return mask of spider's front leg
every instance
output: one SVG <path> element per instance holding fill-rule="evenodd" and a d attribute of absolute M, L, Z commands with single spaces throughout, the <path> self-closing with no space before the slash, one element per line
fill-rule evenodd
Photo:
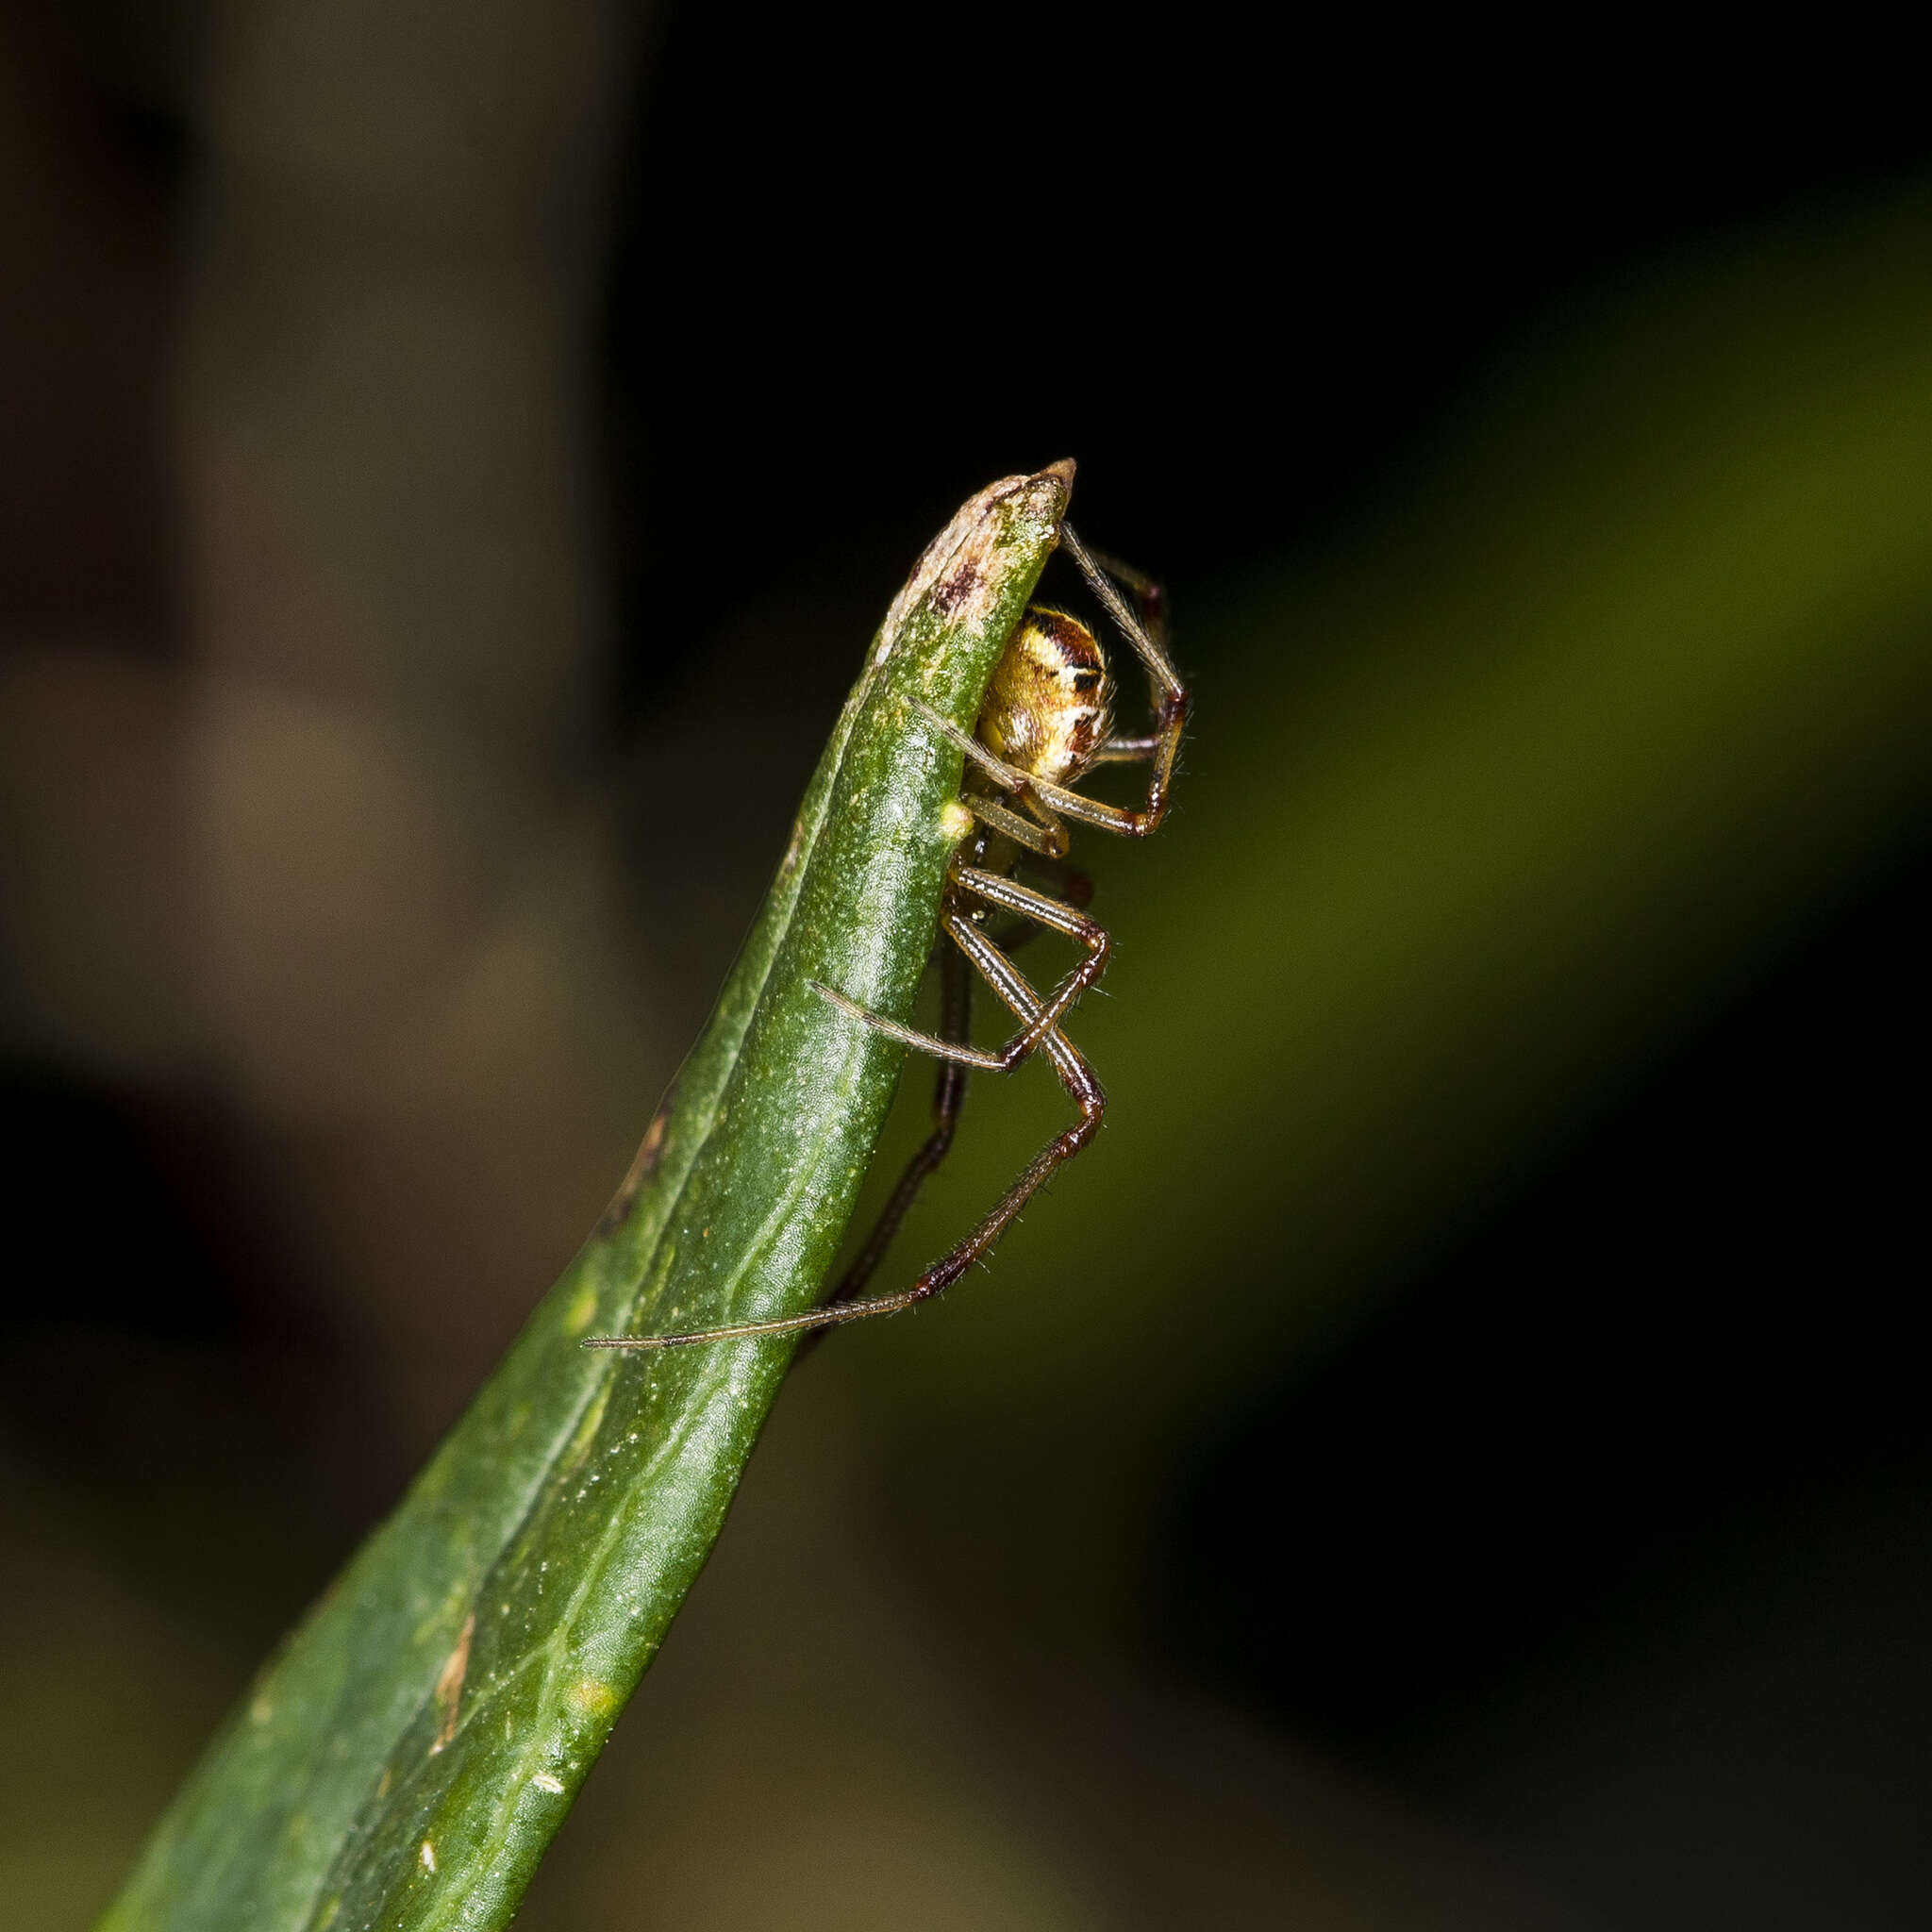
<path fill-rule="evenodd" d="M 1060 545 L 1087 581 L 1088 586 L 1141 660 L 1148 676 L 1156 731 L 1143 738 L 1116 738 L 1101 748 L 1095 763 L 1149 758 L 1151 764 L 1145 805 L 1137 808 L 1101 805 L 1051 784 L 1041 784 L 1041 803 L 1068 817 L 1127 836 L 1146 837 L 1158 828 L 1167 812 L 1174 768 L 1190 709 L 1190 700 L 1166 649 L 1165 599 L 1158 584 L 1129 567 L 1089 552 L 1069 525 L 1061 524 Z M 1134 591 L 1141 613 L 1131 612 L 1113 580 L 1117 577 Z"/>

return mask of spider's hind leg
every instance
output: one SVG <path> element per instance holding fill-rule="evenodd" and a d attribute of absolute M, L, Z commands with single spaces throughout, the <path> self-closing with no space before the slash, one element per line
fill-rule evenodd
<path fill-rule="evenodd" d="M 1062 909 L 1084 914 L 1094 898 L 1094 887 L 1090 875 L 1063 860 L 1056 860 L 1023 852 L 1018 864 L 1059 904 Z M 1010 911 L 1001 923 L 985 926 L 997 944 L 1011 952 L 1051 927 L 1028 914 Z"/>
<path fill-rule="evenodd" d="M 924 1271 L 908 1290 L 865 1301 L 842 1300 L 817 1310 L 817 1323 L 842 1322 L 898 1312 L 941 1293 L 982 1258 L 1040 1187 L 1063 1164 L 1081 1150 L 1098 1129 L 1106 1110 L 1106 1093 L 1085 1058 L 1058 1030 L 1048 1030 L 1041 1043 L 1059 1079 L 1079 1110 L 1079 1119 L 1042 1148 L 967 1238 Z M 947 914 L 943 927 L 1004 1002 L 1032 1031 L 1047 1009 L 1040 996 L 1004 954 L 958 911 Z M 787 1326 L 817 1325 L 810 1316 L 781 1324 Z"/>
<path fill-rule="evenodd" d="M 1041 1043 L 1057 1074 L 1079 1109 L 1079 1119 L 1042 1148 L 974 1229 L 904 1291 L 867 1299 L 833 1299 L 804 1314 L 669 1336 L 591 1338 L 586 1346 L 651 1349 L 805 1331 L 904 1310 L 943 1292 L 983 1257 L 1046 1179 L 1091 1140 L 1106 1111 L 1106 1093 L 1085 1059 L 1057 1029 L 1046 1031 Z M 1017 969 L 962 913 L 953 909 L 942 921 L 945 932 L 1030 1032 L 1037 1027 L 1049 1008 Z M 884 1032 L 891 1025 L 853 1007 L 855 1014 Z M 951 1046 L 949 1053 L 964 1058 L 969 1050 Z"/>
<path fill-rule="evenodd" d="M 955 1059 L 941 1059 L 932 1105 L 933 1129 L 908 1164 L 854 1262 L 821 1305 L 830 1305 L 856 1299 L 874 1273 L 925 1179 L 942 1164 L 952 1145 L 967 1086 L 968 1068 Z M 972 979 L 964 955 L 954 945 L 941 942 L 941 1040 L 970 1045 L 971 1030 Z"/>

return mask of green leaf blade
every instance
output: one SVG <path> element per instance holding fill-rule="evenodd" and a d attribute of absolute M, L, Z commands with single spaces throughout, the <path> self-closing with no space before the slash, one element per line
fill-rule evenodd
<path fill-rule="evenodd" d="M 823 756 L 758 922 L 612 1208 L 410 1491 L 267 1668 L 167 1814 L 104 1928 L 419 1928 L 505 1924 L 721 1529 L 733 1491 L 796 1346 L 792 1337 L 635 1355 L 581 1348 L 591 1333 L 644 1333 L 800 1312 L 818 1300 L 888 1110 L 904 1052 L 814 994 L 814 980 L 899 1018 L 908 1014 L 936 929 L 961 755 L 917 714 L 920 704 L 970 729 L 993 665 L 1056 542 L 1073 472 L 1063 465 L 982 490 L 928 549 L 892 607 Z"/>

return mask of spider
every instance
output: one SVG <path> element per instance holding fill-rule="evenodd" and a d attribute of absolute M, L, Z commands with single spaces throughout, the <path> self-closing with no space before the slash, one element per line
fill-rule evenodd
<path fill-rule="evenodd" d="M 900 1311 L 941 1294 L 984 1256 L 1046 1178 L 1091 1141 L 1106 1111 L 1106 1091 L 1059 1024 L 1076 999 L 1100 977 L 1108 958 L 1109 936 L 1084 912 L 1092 893 L 1088 879 L 1065 864 L 1068 820 L 1135 838 L 1149 836 L 1163 821 L 1190 701 L 1165 649 L 1165 602 L 1159 586 L 1126 565 L 1089 551 L 1063 522 L 1059 543 L 1146 669 L 1155 729 L 1140 737 L 1114 734 L 1112 682 L 1100 641 L 1079 618 L 1045 605 L 1029 606 L 994 668 L 973 735 L 922 705 L 924 720 L 964 752 L 968 774 L 958 805 L 964 834 L 951 858 L 940 908 L 941 1015 L 939 1033 L 926 1034 L 873 1011 L 831 987 L 812 981 L 817 994 L 860 1024 L 940 1061 L 931 1133 L 911 1159 L 856 1260 L 817 1308 L 800 1315 L 624 1341 L 626 1347 L 661 1347 L 814 1329 Z M 971 1069 L 1008 1073 L 1037 1052 L 1044 1052 L 1080 1116 L 1039 1152 L 974 1229 L 902 1291 L 867 1298 L 863 1292 L 921 1187 L 951 1150 Z M 1065 934 L 1083 949 L 1084 957 L 1044 1000 L 1003 951 L 1040 927 Z M 1144 804 L 1124 808 L 1091 799 L 1069 788 L 1098 765 L 1132 761 L 1151 764 Z M 1003 1047 L 984 1051 L 970 1044 L 974 972 L 1022 1024 Z M 1023 867 L 1058 880 L 1062 899 L 1022 883 L 1013 874 Z M 1130 609 L 1115 580 L 1132 592 L 1138 609 Z"/>

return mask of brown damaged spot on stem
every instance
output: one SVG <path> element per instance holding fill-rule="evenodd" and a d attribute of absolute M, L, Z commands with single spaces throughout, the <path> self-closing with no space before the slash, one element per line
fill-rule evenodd
<path fill-rule="evenodd" d="M 455 1647 L 445 1662 L 435 1686 L 434 1698 L 441 1715 L 438 1732 L 430 1749 L 430 1755 L 437 1755 L 453 1740 L 457 1732 L 458 1707 L 462 1687 L 467 1674 L 475 1618 L 473 1610 L 466 1618 Z"/>
<path fill-rule="evenodd" d="M 595 1234 L 601 1239 L 608 1237 L 621 1228 L 630 1213 L 641 1190 L 656 1171 L 660 1161 L 677 1090 L 675 1081 L 654 1116 L 628 1172 L 599 1222 Z"/>

